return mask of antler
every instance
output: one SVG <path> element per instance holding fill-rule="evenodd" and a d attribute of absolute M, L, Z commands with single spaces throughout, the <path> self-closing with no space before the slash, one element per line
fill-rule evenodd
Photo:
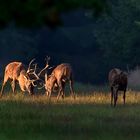
<path fill-rule="evenodd" d="M 40 79 L 38 75 L 37 75 L 35 71 L 36 71 L 37 65 L 38 64 L 34 64 L 35 67 L 34 68 L 32 72 L 28 73 L 29 74 L 33 74 L 34 75 L 36 79 L 30 80 L 30 81 L 35 88 L 37 85 L 33 83 L 36 81 Z"/>
<path fill-rule="evenodd" d="M 33 70 L 32 68 L 31 70 L 31 65 L 35 60 L 35 58 L 31 60 L 28 67 L 27 72 L 28 74 L 32 74 L 36 77 L 35 81 L 36 80 L 40 79 L 38 75 L 36 74 L 37 64 L 38 63 L 33 64 L 34 66 Z"/>
<path fill-rule="evenodd" d="M 40 76 L 44 70 L 46 70 L 49 66 L 49 64 L 48 64 L 50 60 L 50 57 L 48 55 L 46 59 L 45 57 L 46 63 L 46 64 L 44 68 L 38 73 L 38 76 Z"/>
<path fill-rule="evenodd" d="M 30 61 L 28 68 L 27 73 L 31 75 L 34 75 L 36 79 L 30 80 L 30 81 L 35 88 L 37 85 L 33 83 L 36 82 L 34 81 L 41 79 L 39 78 L 43 71 L 45 71 L 49 66 L 49 64 L 48 64 L 50 60 L 50 58 L 48 55 L 45 59 L 46 63 L 45 67 L 37 74 L 36 75 L 37 64 L 33 64 L 34 66 L 34 67 L 32 70 L 31 67 L 32 63 L 34 62 L 35 58 Z M 44 85 L 40 88 L 40 89 L 44 87 Z M 48 68 L 50 69 L 53 67 Z"/>
<path fill-rule="evenodd" d="M 30 61 L 27 71 L 27 73 L 31 73 L 30 72 L 34 70 L 32 68 L 31 70 L 31 65 L 33 62 L 34 60 L 35 62 L 35 58 L 34 58 Z"/>
<path fill-rule="evenodd" d="M 36 78 L 36 80 L 40 79 L 38 75 L 36 73 L 37 64 L 34 64 L 35 68 L 34 66 L 33 72 L 30 72 L 30 74 L 33 74 Z"/>
<path fill-rule="evenodd" d="M 31 80 L 32 85 L 35 87 L 38 85 L 34 84 L 35 80 Z"/>

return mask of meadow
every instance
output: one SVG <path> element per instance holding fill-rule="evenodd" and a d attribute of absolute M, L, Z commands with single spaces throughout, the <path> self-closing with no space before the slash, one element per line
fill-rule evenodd
<path fill-rule="evenodd" d="M 34 96 L 30 96 L 27 94 L 24 95 L 18 90 L 14 96 L 9 90 L 0 100 L 0 139 L 3 140 L 47 140 L 73 140 L 71 139 L 78 140 L 125 140 L 123 139 L 132 140 L 140 140 L 140 93 L 137 91 L 133 91 L 131 90 L 127 91 L 126 100 L 126 105 L 124 106 L 122 102 L 122 94 L 120 94 L 118 100 L 116 108 L 110 106 L 110 96 L 109 92 L 107 88 L 99 87 L 94 87 L 90 85 L 85 85 L 87 86 L 76 84 L 76 97 L 75 101 L 68 93 L 65 98 L 57 101 L 54 95 L 50 100 L 44 95 L 38 94 Z"/>

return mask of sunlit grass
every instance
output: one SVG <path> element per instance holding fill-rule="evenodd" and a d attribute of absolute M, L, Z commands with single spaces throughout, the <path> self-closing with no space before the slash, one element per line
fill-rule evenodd
<path fill-rule="evenodd" d="M 40 95 L 38 94 L 33 96 L 27 95 L 29 94 L 24 95 L 24 94 L 20 92 L 16 94 L 14 94 L 10 92 L 3 96 L 0 101 L 13 101 L 29 103 L 35 103 L 46 104 L 50 103 L 55 104 L 110 104 L 110 92 L 100 92 L 94 91 L 96 92 L 82 93 L 75 93 L 76 97 L 75 99 L 70 95 L 67 92 L 67 94 L 63 100 L 60 96 L 59 100 L 56 99 L 57 94 L 52 94 L 52 96 L 50 99 L 44 94 L 45 95 Z M 132 91 L 130 90 L 126 92 L 126 104 L 136 104 L 140 103 L 140 92 L 136 91 Z M 118 97 L 118 99 L 117 104 L 123 104 L 123 93 L 119 92 Z"/>
<path fill-rule="evenodd" d="M 84 87 L 76 86 L 75 90 L 76 96 L 75 101 L 67 91 L 65 99 L 56 100 L 56 94 L 52 95 L 51 99 L 49 99 L 44 95 L 40 94 L 39 92 L 34 96 L 30 96 L 21 92 L 17 92 L 15 95 L 10 91 L 3 96 L 0 100 L 0 139 L 5 140 L 18 140 L 16 139 L 25 140 L 32 140 L 30 139 L 39 140 L 67 140 L 86 140 L 124 140 L 124 139 L 131 140 L 139 140 L 140 136 L 140 92 L 130 91 L 132 90 L 127 91 L 126 98 L 126 106 L 123 105 L 122 94 L 120 93 L 118 98 L 117 107 L 115 108 L 110 106 L 110 92 L 105 89 L 105 93 L 102 86 L 97 88 L 90 85 Z M 90 90 L 87 89 L 90 87 Z"/>

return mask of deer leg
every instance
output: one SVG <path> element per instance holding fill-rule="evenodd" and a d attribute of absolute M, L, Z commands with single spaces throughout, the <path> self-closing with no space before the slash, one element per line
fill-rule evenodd
<path fill-rule="evenodd" d="M 49 100 L 51 97 L 51 92 L 49 92 L 48 94 Z"/>
<path fill-rule="evenodd" d="M 112 107 L 113 97 L 113 87 L 111 87 L 111 105 Z"/>
<path fill-rule="evenodd" d="M 49 92 L 47 90 L 46 92 L 46 96 L 49 96 Z"/>
<path fill-rule="evenodd" d="M 47 90 L 46 91 L 46 95 L 49 99 L 51 95 L 51 92 Z"/>
<path fill-rule="evenodd" d="M 126 88 L 124 91 L 123 100 L 125 105 L 125 101 L 126 93 L 125 95 L 126 91 Z"/>
<path fill-rule="evenodd" d="M 115 107 L 117 102 L 118 96 L 118 89 L 115 93 L 114 98 L 114 107 Z"/>
<path fill-rule="evenodd" d="M 58 94 L 57 99 L 58 100 L 60 96 L 63 91 L 61 90 L 63 90 L 62 81 L 60 80 L 58 84 L 59 86 L 59 90 Z"/>
<path fill-rule="evenodd" d="M 65 82 L 62 81 L 62 98 L 66 97 L 65 96 L 64 90 L 65 88 Z"/>
<path fill-rule="evenodd" d="M 32 84 L 31 86 L 30 86 L 28 91 L 29 95 L 34 95 L 34 88 Z"/>
<path fill-rule="evenodd" d="M 2 85 L 0 97 L 2 97 L 4 89 L 4 87 L 8 80 L 8 77 L 4 77 L 4 80 Z"/>
<path fill-rule="evenodd" d="M 69 81 L 70 87 L 70 91 L 74 99 L 75 99 L 75 96 L 73 88 L 73 81 L 71 80 Z"/>
<path fill-rule="evenodd" d="M 48 96 L 50 100 L 51 97 L 52 89 L 52 87 L 50 91 L 48 91 Z"/>
<path fill-rule="evenodd" d="M 16 82 L 13 78 L 13 82 L 12 80 L 11 85 L 13 93 L 15 93 L 15 84 L 16 86 L 15 82 Z"/>
<path fill-rule="evenodd" d="M 3 82 L 1 90 L 1 94 L 0 97 L 2 97 L 5 84 L 7 83 Z"/>
<path fill-rule="evenodd" d="M 114 96 L 114 108 L 116 105 L 116 93 Z"/>
<path fill-rule="evenodd" d="M 7 83 L 3 82 L 1 90 L 1 94 L 0 97 L 2 97 L 5 84 Z"/>
<path fill-rule="evenodd" d="M 61 92 L 59 88 L 58 96 L 57 97 L 57 101 L 59 99 Z"/>

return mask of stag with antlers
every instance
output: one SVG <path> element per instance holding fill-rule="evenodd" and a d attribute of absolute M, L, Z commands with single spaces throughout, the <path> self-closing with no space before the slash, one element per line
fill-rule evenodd
<path fill-rule="evenodd" d="M 33 94 L 33 87 L 37 85 L 34 84 L 35 81 L 39 79 L 38 75 L 35 73 L 37 65 L 38 64 L 34 64 L 34 69 L 31 69 L 31 65 L 35 59 L 33 59 L 30 61 L 27 71 L 23 63 L 21 62 L 12 62 L 8 64 L 5 68 L 4 79 L 2 86 L 1 93 L 1 97 L 3 94 L 4 87 L 8 80 L 11 80 L 11 86 L 14 94 L 15 90 L 16 84 L 16 82 L 18 82 L 21 90 L 23 91 L 27 91 L 30 93 L 28 94 Z M 35 77 L 34 79 L 30 79 L 30 77 L 31 75 Z"/>
<path fill-rule="evenodd" d="M 66 63 L 63 63 L 59 65 L 52 71 L 51 75 L 47 76 L 47 74 L 45 74 L 45 87 L 47 96 L 49 96 L 50 97 L 54 87 L 57 85 L 59 88 L 57 99 L 59 99 L 60 95 L 61 95 L 63 99 L 65 95 L 64 90 L 66 82 L 69 82 L 70 91 L 74 98 L 75 98 L 73 87 L 73 75 L 71 65 Z"/>

